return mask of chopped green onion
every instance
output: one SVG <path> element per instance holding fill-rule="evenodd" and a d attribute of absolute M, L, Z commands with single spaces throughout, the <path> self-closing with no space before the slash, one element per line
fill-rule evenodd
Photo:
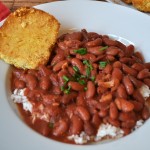
<path fill-rule="evenodd" d="M 81 75 L 80 78 L 86 78 L 86 76 L 85 75 Z"/>
<path fill-rule="evenodd" d="M 85 48 L 81 48 L 73 51 L 76 53 L 77 53 L 81 55 L 85 55 L 87 53 L 87 49 Z"/>
<path fill-rule="evenodd" d="M 54 127 L 54 123 L 49 123 L 49 128 L 53 128 Z"/>
<path fill-rule="evenodd" d="M 86 76 L 89 77 L 90 76 L 90 72 L 91 70 L 88 66 L 86 69 Z"/>
<path fill-rule="evenodd" d="M 71 86 L 68 86 L 68 89 L 65 89 L 64 92 L 65 94 L 69 94 L 70 92 Z"/>
<path fill-rule="evenodd" d="M 87 91 L 87 87 L 84 87 L 84 90 Z"/>
<path fill-rule="evenodd" d="M 79 72 L 79 70 L 77 66 L 73 66 L 73 70 L 76 72 Z"/>
<path fill-rule="evenodd" d="M 93 81 L 95 81 L 95 76 L 92 76 L 91 79 Z"/>
<path fill-rule="evenodd" d="M 83 80 L 79 80 L 78 83 L 82 85 L 85 85 L 86 82 Z"/>
<path fill-rule="evenodd" d="M 107 62 L 103 61 L 101 62 L 99 62 L 101 68 L 105 68 L 107 64 Z"/>
<path fill-rule="evenodd" d="M 61 86 L 61 91 L 64 91 L 65 89 L 65 87 L 63 86 Z"/>
<path fill-rule="evenodd" d="M 87 65 L 90 69 L 91 70 L 93 70 L 93 68 L 91 64 L 90 64 L 88 60 L 83 60 L 83 64 Z"/>
<path fill-rule="evenodd" d="M 101 48 L 100 47 L 100 51 L 106 50 L 108 47 L 109 46 L 105 46 Z"/>
<path fill-rule="evenodd" d="M 65 82 L 68 82 L 69 80 L 69 78 L 68 77 L 64 75 L 63 77 L 62 77 Z"/>

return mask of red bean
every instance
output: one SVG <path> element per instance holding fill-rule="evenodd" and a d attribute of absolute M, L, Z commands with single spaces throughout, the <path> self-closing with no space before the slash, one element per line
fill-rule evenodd
<path fill-rule="evenodd" d="M 102 39 L 100 38 L 98 38 L 92 41 L 87 42 L 86 45 L 88 47 L 93 47 L 98 46 L 102 44 Z"/>
<path fill-rule="evenodd" d="M 87 98 L 92 98 L 94 96 L 96 91 L 94 83 L 92 81 L 88 81 L 87 85 L 86 98 L 89 99 Z"/>
<path fill-rule="evenodd" d="M 32 90 L 35 89 L 38 83 L 37 79 L 34 75 L 28 74 L 26 76 L 26 84 L 28 88 Z"/>
<path fill-rule="evenodd" d="M 72 134 L 76 135 L 80 134 L 80 133 L 83 129 L 83 121 L 80 119 L 81 118 L 76 115 L 73 115 L 71 118 L 70 132 L 71 135 L 74 135 Z"/>
<path fill-rule="evenodd" d="M 68 84 L 68 86 L 70 86 L 72 90 L 79 91 L 83 91 L 84 89 L 84 85 L 81 85 L 80 83 L 72 81 L 69 81 Z"/>
<path fill-rule="evenodd" d="M 135 69 L 131 68 L 124 64 L 122 64 L 122 68 L 124 72 L 130 75 L 135 76 L 137 75 L 137 71 Z"/>
<path fill-rule="evenodd" d="M 69 127 L 67 122 L 64 120 L 62 119 L 60 120 L 54 124 L 53 135 L 57 136 L 61 136 L 67 132 L 68 128 Z"/>
<path fill-rule="evenodd" d="M 14 82 L 14 85 L 16 89 L 22 89 L 26 87 L 26 85 L 24 81 L 16 79 Z"/>
<path fill-rule="evenodd" d="M 134 46 L 132 45 L 130 45 L 126 47 L 125 51 L 125 55 L 128 57 L 132 56 L 134 52 Z"/>
<path fill-rule="evenodd" d="M 84 121 L 84 130 L 87 135 L 91 136 L 96 134 L 96 129 L 94 127 L 91 123 L 86 121 L 85 123 Z"/>
<path fill-rule="evenodd" d="M 51 81 L 50 81 L 49 77 L 44 76 L 42 77 L 41 78 L 39 84 L 40 88 L 44 90 L 48 90 L 49 89 L 51 85 Z"/>
<path fill-rule="evenodd" d="M 68 61 L 67 60 L 63 60 L 59 62 L 53 67 L 53 71 L 56 72 L 60 70 L 65 66 L 63 65 L 67 65 Z"/>
<path fill-rule="evenodd" d="M 114 46 L 111 46 L 107 48 L 106 53 L 106 54 L 110 55 L 115 56 L 119 53 L 120 49 L 119 48 Z"/>
<path fill-rule="evenodd" d="M 83 121 L 88 121 L 90 118 L 90 112 L 89 114 L 88 109 L 82 106 L 77 106 L 76 111 L 77 113 Z"/>
<path fill-rule="evenodd" d="M 97 46 L 95 47 L 88 47 L 87 50 L 89 53 L 99 56 L 97 55 L 101 55 L 105 53 L 106 52 L 101 50 L 102 46 Z"/>
<path fill-rule="evenodd" d="M 117 96 L 121 98 L 127 99 L 127 93 L 125 88 L 123 84 L 120 84 L 118 88 L 117 89 Z"/>
<path fill-rule="evenodd" d="M 118 110 L 116 105 L 113 101 L 110 105 L 110 108 L 109 112 L 110 118 L 115 119 L 119 118 L 118 117 L 118 113 L 119 115 Z"/>
<path fill-rule="evenodd" d="M 123 77 L 122 71 L 118 68 L 114 68 L 112 74 L 112 78 L 115 79 L 119 79 L 117 80 L 121 81 Z"/>
<path fill-rule="evenodd" d="M 134 90 L 134 88 L 132 83 L 128 76 L 124 76 L 123 79 L 123 83 L 125 87 L 127 92 L 129 95 L 133 94 Z"/>
<path fill-rule="evenodd" d="M 150 73 L 148 69 L 144 69 L 140 71 L 137 76 L 138 79 L 142 79 L 150 77 Z"/>

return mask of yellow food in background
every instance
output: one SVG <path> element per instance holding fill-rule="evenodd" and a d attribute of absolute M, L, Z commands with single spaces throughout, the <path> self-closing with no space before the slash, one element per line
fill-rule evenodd
<path fill-rule="evenodd" d="M 34 69 L 38 67 L 38 66 L 42 64 L 46 64 L 49 59 L 51 52 L 52 48 L 56 41 L 60 25 L 60 24 L 55 17 L 41 10 L 33 8 L 23 7 L 10 14 L 6 21 L 4 23 L 2 27 L 0 27 L 0 58 L 4 60 L 6 62 L 15 66 L 19 68 L 28 69 Z"/>

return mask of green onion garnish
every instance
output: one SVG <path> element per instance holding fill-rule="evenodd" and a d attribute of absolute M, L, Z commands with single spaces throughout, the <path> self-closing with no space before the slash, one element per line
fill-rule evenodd
<path fill-rule="evenodd" d="M 88 60 L 83 60 L 83 64 L 87 65 L 90 69 L 91 71 L 93 68 L 91 64 L 90 64 Z"/>
<path fill-rule="evenodd" d="M 79 80 L 78 83 L 82 85 L 85 85 L 87 83 L 83 80 Z"/>
<path fill-rule="evenodd" d="M 65 95 L 66 94 L 69 94 L 70 92 L 71 86 L 68 86 L 68 88 L 64 90 Z"/>
<path fill-rule="evenodd" d="M 86 76 L 89 77 L 90 75 L 90 71 L 91 71 L 89 67 L 87 67 L 86 70 Z"/>
<path fill-rule="evenodd" d="M 95 80 L 95 76 L 92 76 L 91 79 L 94 83 Z"/>
<path fill-rule="evenodd" d="M 73 70 L 76 72 L 79 72 L 79 70 L 77 66 L 73 66 Z"/>
<path fill-rule="evenodd" d="M 73 51 L 76 53 L 77 53 L 81 55 L 85 55 L 87 53 L 87 49 L 85 48 L 81 48 Z"/>
<path fill-rule="evenodd" d="M 65 82 L 68 82 L 69 80 L 69 78 L 68 77 L 64 75 L 63 77 L 62 77 Z"/>
<path fill-rule="evenodd" d="M 100 61 L 102 62 L 99 62 L 101 68 L 105 68 L 107 64 L 108 63 L 104 61 Z"/>
<path fill-rule="evenodd" d="M 108 47 L 109 46 L 105 46 L 101 48 L 100 47 L 100 51 L 106 50 Z"/>
<path fill-rule="evenodd" d="M 87 87 L 84 87 L 84 90 L 87 91 Z"/>

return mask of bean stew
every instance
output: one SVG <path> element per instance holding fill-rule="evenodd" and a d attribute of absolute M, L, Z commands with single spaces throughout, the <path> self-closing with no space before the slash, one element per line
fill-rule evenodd
<path fill-rule="evenodd" d="M 60 36 L 57 41 L 53 49 L 53 52 L 47 65 L 40 66 L 34 70 L 23 70 L 14 67 L 12 71 L 11 85 L 12 93 L 12 98 L 17 104 L 24 120 L 29 126 L 41 134 L 52 139 L 66 143 L 79 144 L 89 143 L 109 138 L 116 138 L 118 134 L 114 135 L 110 133 L 106 133 L 103 137 L 100 131 L 106 130 L 110 127 L 117 132 L 119 131 L 119 137 L 127 135 L 134 131 L 138 125 L 143 124 L 148 119 L 150 115 L 148 102 L 150 93 L 150 63 L 145 63 L 143 57 L 140 52 L 136 51 L 134 45 L 125 45 L 119 41 L 111 39 L 108 35 L 103 35 L 93 32 L 88 32 L 84 29 L 79 32 L 67 33 Z"/>

